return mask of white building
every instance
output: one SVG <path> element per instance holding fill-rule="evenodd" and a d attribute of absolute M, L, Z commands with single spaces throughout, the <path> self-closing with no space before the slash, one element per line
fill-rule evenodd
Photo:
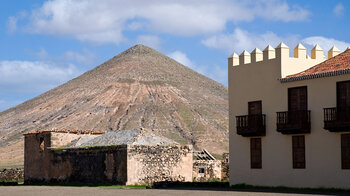
<path fill-rule="evenodd" d="M 334 46 L 328 53 L 328 61 L 324 56 L 322 50 L 317 44 L 311 52 L 311 57 L 307 56 L 305 48 L 300 44 L 294 49 L 294 57 L 289 57 L 289 47 L 282 43 L 275 49 L 269 46 L 262 52 L 258 48 L 249 53 L 245 51 L 239 56 L 234 54 L 228 58 L 229 85 L 230 151 L 230 185 L 244 183 L 253 185 L 274 186 L 305 187 L 327 187 L 350 188 L 350 48 L 342 53 Z"/>

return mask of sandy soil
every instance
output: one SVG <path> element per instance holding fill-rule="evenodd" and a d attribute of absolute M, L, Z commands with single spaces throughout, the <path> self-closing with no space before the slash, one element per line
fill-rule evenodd
<path fill-rule="evenodd" d="M 21 140 L 17 142 L 8 146 L 3 146 L 5 147 L 0 148 L 0 169 L 3 168 L 23 168 L 24 164 L 23 159 L 24 161 L 24 155 L 23 151 L 24 147 L 24 142 L 25 141 Z"/>
<path fill-rule="evenodd" d="M 24 195 L 29 196 L 45 195 L 56 196 L 68 196 L 66 195 L 75 196 L 90 195 L 107 196 L 111 196 L 120 195 L 127 196 L 140 195 L 144 196 L 163 195 L 167 196 L 178 195 L 185 196 L 183 195 L 199 196 L 214 195 L 227 196 L 225 195 L 235 196 L 244 195 L 251 196 L 284 195 L 282 196 L 296 195 L 301 196 L 306 194 L 299 193 L 295 194 L 285 193 L 258 192 L 251 192 L 229 191 L 219 191 L 197 190 L 170 190 L 148 189 L 129 189 L 131 190 L 123 189 L 104 188 L 86 187 L 63 187 L 41 186 L 5 186 L 0 188 L 0 196 L 20 196 Z M 311 194 L 314 196 L 315 194 Z"/>

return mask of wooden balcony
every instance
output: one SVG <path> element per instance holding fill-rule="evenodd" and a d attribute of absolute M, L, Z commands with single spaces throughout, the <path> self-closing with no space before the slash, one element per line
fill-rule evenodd
<path fill-rule="evenodd" d="M 236 116 L 237 134 L 247 137 L 252 136 L 265 136 L 266 132 L 266 119 L 265 114 L 261 114 L 257 115 L 252 115 Z"/>
<path fill-rule="evenodd" d="M 349 131 L 350 129 L 350 107 L 341 108 L 337 108 L 335 107 L 333 108 L 324 108 L 324 129 L 325 129 L 331 132 L 338 132 Z"/>
<path fill-rule="evenodd" d="M 311 128 L 310 113 L 312 113 L 308 110 L 300 110 L 296 111 L 293 111 L 277 112 L 277 131 L 282 133 L 283 134 L 299 134 L 310 133 Z"/>

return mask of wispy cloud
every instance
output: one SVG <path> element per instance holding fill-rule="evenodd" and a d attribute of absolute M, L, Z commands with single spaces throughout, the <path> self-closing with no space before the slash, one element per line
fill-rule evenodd
<path fill-rule="evenodd" d="M 344 41 L 340 41 L 332 38 L 328 38 L 321 36 L 314 36 L 310 37 L 307 37 L 300 42 L 305 43 L 305 45 L 309 45 L 313 47 L 316 44 L 320 45 L 320 46 L 325 52 L 329 50 L 332 46 L 335 46 L 342 51 L 343 51 L 348 47 L 350 46 L 350 43 Z"/>
<path fill-rule="evenodd" d="M 217 65 L 212 66 L 196 65 L 198 64 L 188 58 L 186 54 L 180 51 L 175 51 L 167 55 L 182 64 L 201 74 L 206 76 L 210 78 L 223 84 L 227 85 L 227 70 Z"/>
<path fill-rule="evenodd" d="M 310 11 L 293 4 L 289 4 L 285 1 L 281 0 L 248 1 L 230 0 L 217 0 L 219 1 L 205 0 L 200 1 L 194 0 L 184 0 L 174 1 L 152 0 L 147 1 L 139 0 L 122 1 L 110 0 L 52 0 L 44 2 L 42 6 L 36 9 L 32 10 L 28 20 L 23 22 L 26 30 L 33 33 L 66 36 L 73 37 L 80 40 L 98 43 L 113 43 L 118 44 L 126 40 L 123 34 L 123 30 L 146 30 L 151 33 L 165 33 L 184 36 L 199 35 L 217 33 L 225 30 L 227 23 L 231 22 L 235 23 L 247 21 L 251 21 L 257 18 L 265 20 L 290 22 L 288 21 L 304 21 L 309 19 Z M 9 29 L 14 30 L 19 26 L 15 23 L 19 18 L 9 17 Z M 140 20 L 133 21 L 135 18 Z"/>
<path fill-rule="evenodd" d="M 344 15 L 344 11 L 345 11 L 344 7 L 342 3 L 338 3 L 333 9 L 333 13 L 337 16 L 341 16 Z"/>
<path fill-rule="evenodd" d="M 161 40 L 158 36 L 146 35 L 141 35 L 136 38 L 136 44 L 143 44 L 158 50 L 161 48 Z"/>
<path fill-rule="evenodd" d="M 84 48 L 82 52 L 77 52 L 69 50 L 57 56 L 53 56 L 49 54 L 45 48 L 41 48 L 39 51 L 35 52 L 30 52 L 31 55 L 39 59 L 40 61 L 44 61 L 55 62 L 55 64 L 64 63 L 62 64 L 77 63 L 81 65 L 86 65 L 93 66 L 95 62 L 97 57 L 94 53 Z"/>
<path fill-rule="evenodd" d="M 17 93 L 39 93 L 44 92 L 77 76 L 81 73 L 74 65 L 70 65 L 63 67 L 50 63 L 38 61 L 0 61 L 0 92 L 12 93 L 16 94 Z"/>
<path fill-rule="evenodd" d="M 208 47 L 222 50 L 229 54 L 234 52 L 239 53 L 244 50 L 251 51 L 256 48 L 264 49 L 268 45 L 277 46 L 280 42 L 284 42 L 292 46 L 297 44 L 299 39 L 299 35 L 290 35 L 285 37 L 279 36 L 272 32 L 266 32 L 262 34 L 252 33 L 242 29 L 236 28 L 233 33 L 229 34 L 222 34 L 210 37 L 206 39 L 202 40 L 202 44 Z"/>
<path fill-rule="evenodd" d="M 343 51 L 350 46 L 350 43 L 347 42 L 321 36 L 314 36 L 303 38 L 300 37 L 300 35 L 295 35 L 281 36 L 276 34 L 272 32 L 266 32 L 261 34 L 248 32 L 248 31 L 238 28 L 236 28 L 233 33 L 229 34 L 223 34 L 212 36 L 202 40 L 202 44 L 208 47 L 218 49 L 224 51 L 228 54 L 235 52 L 239 54 L 244 50 L 250 52 L 256 47 L 262 50 L 268 45 L 277 46 L 280 42 L 284 42 L 286 44 L 291 48 L 293 48 L 299 43 L 303 44 L 310 50 L 317 44 L 321 46 L 326 52 L 333 46 L 337 46 L 336 47 Z"/>

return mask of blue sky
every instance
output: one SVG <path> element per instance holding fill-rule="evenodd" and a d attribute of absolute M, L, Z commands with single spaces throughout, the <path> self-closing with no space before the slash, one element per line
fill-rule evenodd
<path fill-rule="evenodd" d="M 69 80 L 89 70 L 134 45 L 140 43 L 150 46 L 201 73 L 227 86 L 227 57 L 234 52 L 240 54 L 244 49 L 250 52 L 256 47 L 262 50 L 269 44 L 276 47 L 280 42 L 284 42 L 292 49 L 300 42 L 310 50 L 317 43 L 327 52 L 334 44 L 342 51 L 350 45 L 350 1 L 344 0 L 311 0 L 307 1 L 297 0 L 293 1 L 275 0 L 177 0 L 172 1 L 160 0 L 87 0 L 18 0 L 14 1 L 1 1 L 0 11 L 0 112 L 36 96 Z"/>

